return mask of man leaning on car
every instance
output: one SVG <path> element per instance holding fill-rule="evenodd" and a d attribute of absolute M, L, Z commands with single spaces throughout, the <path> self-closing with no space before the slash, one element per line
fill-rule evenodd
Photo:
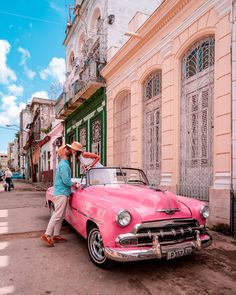
<path fill-rule="evenodd" d="M 55 199 L 54 205 L 55 209 L 54 213 L 51 217 L 49 222 L 45 234 L 41 235 L 41 240 L 45 243 L 50 247 L 54 247 L 54 242 L 66 242 L 66 239 L 60 236 L 60 232 L 66 209 L 68 200 L 71 193 L 71 187 L 78 184 L 71 181 L 71 170 L 70 165 L 68 160 L 70 155 L 72 154 L 71 150 L 66 144 L 58 149 L 58 156 L 60 160 L 56 173 L 55 179 L 54 180 L 53 195 Z"/>

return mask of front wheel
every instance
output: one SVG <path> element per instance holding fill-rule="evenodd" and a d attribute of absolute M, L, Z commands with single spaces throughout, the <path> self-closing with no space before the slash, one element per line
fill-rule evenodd
<path fill-rule="evenodd" d="M 100 232 L 98 228 L 94 225 L 93 225 L 89 227 L 87 242 L 88 251 L 90 258 L 95 265 L 101 268 L 108 268 L 114 264 L 113 261 L 112 261 L 105 256 L 105 251 L 102 237 Z"/>

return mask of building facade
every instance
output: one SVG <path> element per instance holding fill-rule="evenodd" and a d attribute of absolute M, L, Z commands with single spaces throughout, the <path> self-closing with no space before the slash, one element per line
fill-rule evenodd
<path fill-rule="evenodd" d="M 66 30 L 66 36 L 64 43 L 66 50 L 66 80 L 63 93 L 59 98 L 56 105 L 56 109 L 57 117 L 65 120 L 65 136 L 67 143 L 77 139 L 83 144 L 87 151 L 96 152 L 101 156 L 101 163 L 106 164 L 106 115 L 105 81 L 100 74 L 101 70 L 107 62 L 125 42 L 129 38 L 123 34 L 128 30 L 128 21 L 136 12 L 140 10 L 148 14 L 152 12 L 160 1 L 146 1 L 142 0 L 138 1 L 124 0 L 119 4 L 114 1 L 108 0 L 100 0 L 86 1 L 75 1 L 73 22 L 69 19 Z M 73 160 L 73 175 L 77 176 L 81 173 Z"/>
<path fill-rule="evenodd" d="M 26 130 L 26 127 L 30 124 L 32 119 L 31 118 L 30 104 L 29 104 L 20 112 L 19 117 L 20 126 L 19 131 L 19 145 L 20 165 L 20 170 L 21 174 L 25 176 L 27 178 L 29 178 L 29 170 L 26 169 L 26 151 L 24 148 L 24 147 L 26 144 L 28 137 L 28 130 Z"/>
<path fill-rule="evenodd" d="M 57 149 L 62 145 L 63 139 L 62 141 L 64 130 L 63 125 L 61 121 L 62 120 L 54 120 L 52 123 L 52 130 L 48 133 L 45 136 L 39 144 L 40 147 L 41 171 L 42 182 L 49 185 L 52 184 L 55 176 L 56 170 L 58 164 Z"/>
<path fill-rule="evenodd" d="M 8 143 L 7 152 L 7 164 L 9 169 L 12 170 L 14 169 L 14 142 L 10 142 Z"/>
<path fill-rule="evenodd" d="M 0 171 L 5 171 L 8 166 L 8 155 L 4 153 L 0 153 Z"/>
<path fill-rule="evenodd" d="M 41 160 L 40 155 L 41 151 L 41 147 L 40 145 L 42 140 L 44 140 L 45 135 L 51 130 L 52 124 L 55 118 L 55 101 L 47 99 L 39 98 L 34 97 L 30 105 L 31 121 L 26 127 L 29 130 L 27 140 L 25 144 L 24 149 L 26 152 L 25 161 L 28 178 L 35 182 L 42 181 L 41 164 Z"/>
<path fill-rule="evenodd" d="M 231 183 L 232 168 L 231 161 L 232 157 L 231 146 L 231 113 L 231 81 L 232 3 L 228 0 L 197 1 L 185 0 L 168 0 L 163 2 L 146 22 L 139 28 L 135 27 L 136 19 L 134 18 L 129 26 L 134 28 L 133 35 L 102 70 L 102 74 L 107 83 L 107 159 L 108 165 L 116 164 L 143 168 L 152 182 L 177 193 L 209 202 L 211 211 L 211 217 L 209 225 L 217 227 L 231 228 Z"/>

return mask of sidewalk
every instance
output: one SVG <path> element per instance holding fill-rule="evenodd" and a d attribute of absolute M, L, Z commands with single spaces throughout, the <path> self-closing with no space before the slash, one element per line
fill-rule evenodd
<path fill-rule="evenodd" d="M 33 185 L 36 191 L 45 191 L 50 187 L 53 185 L 51 183 L 37 182 L 33 182 L 29 180 L 21 180 L 23 181 Z"/>

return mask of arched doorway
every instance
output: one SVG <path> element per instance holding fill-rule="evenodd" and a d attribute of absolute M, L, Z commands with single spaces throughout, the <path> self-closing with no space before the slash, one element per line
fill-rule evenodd
<path fill-rule="evenodd" d="M 144 169 L 147 175 L 150 182 L 156 185 L 160 183 L 161 163 L 161 108 L 162 86 L 162 70 L 158 70 L 153 72 L 144 80 L 143 85 L 143 94 L 144 116 L 144 123 L 143 127 L 144 141 L 144 153 L 143 157 L 144 161 Z"/>
<path fill-rule="evenodd" d="M 196 198 L 207 201 L 209 197 L 209 188 L 212 184 L 213 174 L 213 153 L 212 149 L 213 145 L 213 106 L 214 84 L 214 59 L 215 39 L 211 35 L 194 44 L 186 53 L 182 59 L 181 88 L 181 149 L 180 182 L 179 193 L 187 196 Z"/>

